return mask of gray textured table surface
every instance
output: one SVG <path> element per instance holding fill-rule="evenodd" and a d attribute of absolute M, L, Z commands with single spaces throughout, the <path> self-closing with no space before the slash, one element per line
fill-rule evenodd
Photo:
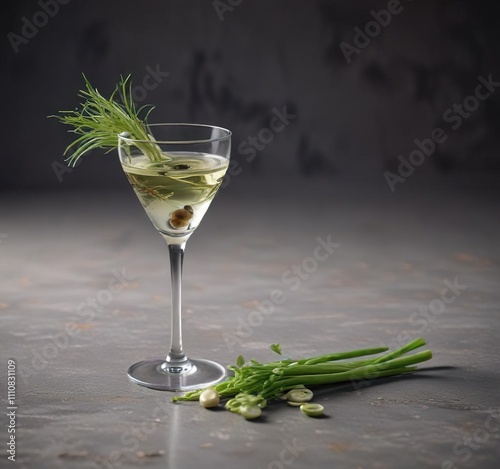
<path fill-rule="evenodd" d="M 126 368 L 137 360 L 165 354 L 168 344 L 169 279 L 167 250 L 130 191 L 110 194 L 3 194 L 1 199 L 0 250 L 1 391 L 5 398 L 7 386 L 7 359 L 14 359 L 17 367 L 16 466 L 10 465 L 5 450 L 8 434 L 4 419 L 1 426 L 2 453 L 0 467 L 51 468 L 167 467 L 183 469 L 203 467 L 260 468 L 495 468 L 500 460 L 499 294 L 500 224 L 497 183 L 491 179 L 479 192 L 480 181 L 437 180 L 426 186 L 408 182 L 392 195 L 387 187 L 307 180 L 277 188 L 276 181 L 235 181 L 219 195 L 196 234 L 189 240 L 184 273 L 184 342 L 188 354 L 230 364 L 238 354 L 264 361 L 272 358 L 267 345 L 280 341 L 285 355 L 302 356 L 403 341 L 424 335 L 435 356 L 416 376 L 386 380 L 356 390 L 350 383 L 318 391 L 316 401 L 324 405 L 327 418 L 310 420 L 296 409 L 277 404 L 267 408 L 262 422 L 248 422 L 226 411 L 208 411 L 193 403 L 172 405 L 171 394 L 139 387 L 127 381 Z M 287 299 L 265 318 L 253 313 L 274 289 L 281 289 Z M 320 237 L 341 245 L 320 262 L 310 261 Z M 448 281 L 459 286 L 447 304 L 439 302 Z M 106 291 L 116 272 L 122 272 L 123 288 Z M 285 272 L 302 265 L 301 276 Z M 77 330 L 70 336 L 64 332 L 69 323 Z M 94 302 L 94 309 L 80 306 Z"/>

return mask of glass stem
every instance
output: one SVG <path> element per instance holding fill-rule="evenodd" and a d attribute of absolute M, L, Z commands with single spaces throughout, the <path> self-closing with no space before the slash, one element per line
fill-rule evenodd
<path fill-rule="evenodd" d="M 170 349 L 166 359 L 170 372 L 181 372 L 186 371 L 189 366 L 189 360 L 184 353 L 182 343 L 181 303 L 182 291 L 182 270 L 185 247 L 186 243 L 179 244 L 168 244 L 170 258 L 171 274 L 171 340 Z"/>

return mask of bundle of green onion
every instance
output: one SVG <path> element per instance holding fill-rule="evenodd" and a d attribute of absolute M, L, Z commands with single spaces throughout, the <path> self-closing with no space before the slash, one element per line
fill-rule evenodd
<path fill-rule="evenodd" d="M 329 354 L 300 360 L 286 359 L 262 364 L 252 359 L 247 365 L 242 356 L 238 357 L 236 365 L 228 367 L 235 375 L 226 380 L 209 388 L 192 391 L 180 396 L 173 397 L 173 401 L 199 401 L 205 407 L 212 407 L 218 405 L 220 399 L 231 398 L 226 404 L 227 409 L 240 414 L 247 418 L 254 418 L 260 416 L 260 411 L 270 399 L 286 399 L 290 405 L 300 405 L 303 412 L 307 415 L 316 416 L 320 410 L 318 405 L 307 404 L 313 394 L 305 386 L 325 385 L 344 382 L 353 382 L 410 373 L 417 369 L 416 364 L 432 358 L 432 351 L 426 350 L 402 357 L 402 356 L 426 344 L 423 338 L 418 338 L 390 353 L 388 347 L 380 347 Z M 376 358 L 351 360 L 349 359 L 383 353 L 388 352 Z M 281 355 L 280 344 L 273 344 L 270 349 Z M 302 393 L 303 397 L 294 398 L 294 394 Z M 307 409 L 313 413 L 308 414 Z"/>

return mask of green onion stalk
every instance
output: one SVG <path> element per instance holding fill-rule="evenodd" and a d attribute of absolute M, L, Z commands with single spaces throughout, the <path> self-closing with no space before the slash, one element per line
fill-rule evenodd
<path fill-rule="evenodd" d="M 254 395 L 266 400 L 278 398 L 288 391 L 301 386 L 314 386 L 374 379 L 411 373 L 417 370 L 416 364 L 432 359 L 432 352 L 428 350 L 406 355 L 426 344 L 423 338 L 417 338 L 409 343 L 392 352 L 388 352 L 388 347 L 377 347 L 323 355 L 299 360 L 287 359 L 265 363 L 260 363 L 252 359 L 247 364 L 242 356 L 238 357 L 236 364 L 228 367 L 235 375 L 222 382 L 212 386 L 221 398 L 231 398 L 240 394 L 249 395 Z M 198 401 L 203 389 L 188 392 L 183 395 L 173 397 L 173 402 L 186 401 Z M 376 358 L 354 360 L 349 359 L 378 354 L 384 353 Z M 282 355 L 279 344 L 273 344 L 270 349 Z"/>

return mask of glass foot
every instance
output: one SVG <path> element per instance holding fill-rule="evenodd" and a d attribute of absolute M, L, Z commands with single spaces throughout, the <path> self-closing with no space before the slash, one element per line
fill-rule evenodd
<path fill-rule="evenodd" d="M 189 391 L 195 389 L 207 387 L 223 380 L 226 376 L 226 371 L 224 367 L 218 363 L 202 359 L 190 359 L 189 364 L 179 368 L 174 368 L 163 359 L 141 361 L 131 366 L 128 370 L 128 375 L 131 381 L 142 386 L 158 390 L 177 391 Z"/>

